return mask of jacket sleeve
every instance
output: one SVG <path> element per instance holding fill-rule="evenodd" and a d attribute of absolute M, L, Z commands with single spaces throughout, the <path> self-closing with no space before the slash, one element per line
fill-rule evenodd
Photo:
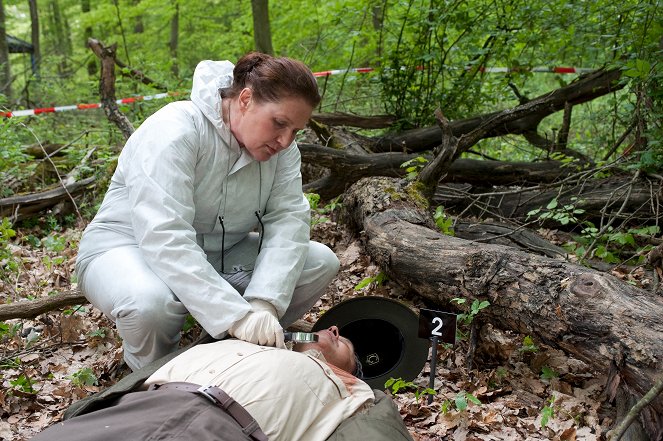
<path fill-rule="evenodd" d="M 278 155 L 274 181 L 271 188 L 262 220 L 264 227 L 262 247 L 257 259 L 251 280 L 244 294 L 246 300 L 256 298 L 268 301 L 274 305 L 279 316 L 282 317 L 291 301 L 294 289 L 299 279 L 307 257 L 310 234 L 310 207 L 302 192 L 301 157 L 297 146 L 294 142 L 290 147 Z"/>
<path fill-rule="evenodd" d="M 250 310 L 250 305 L 218 274 L 207 260 L 204 252 L 197 242 L 194 226 L 194 189 L 195 169 L 200 149 L 193 116 L 189 113 L 172 109 L 165 109 L 147 120 L 133 136 L 130 152 L 120 164 L 124 171 L 131 211 L 131 220 L 137 242 L 148 265 L 169 287 L 194 317 L 209 334 L 215 337 L 225 331 Z"/>

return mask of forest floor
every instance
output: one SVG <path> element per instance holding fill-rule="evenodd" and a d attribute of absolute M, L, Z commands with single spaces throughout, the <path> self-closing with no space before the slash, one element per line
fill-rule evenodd
<path fill-rule="evenodd" d="M 607 403 L 603 394 L 606 378 L 589 371 L 583 363 L 557 351 L 518 335 L 484 326 L 482 340 L 473 359 L 473 369 L 467 369 L 467 338 L 450 347 L 439 344 L 435 384 L 436 393 L 431 404 L 427 404 L 427 395 L 416 396 L 430 384 L 429 362 L 409 387 L 401 388 L 393 397 L 410 432 L 415 441 L 440 440 L 468 441 L 483 440 L 600 440 L 614 420 L 614 407 Z M 123 368 L 121 343 L 112 323 L 98 310 L 87 304 L 43 314 L 33 320 L 10 320 L 0 324 L 1 348 L 0 439 L 16 441 L 28 439 L 44 428 L 60 420 L 66 408 L 74 401 L 110 386 L 128 372 Z M 424 305 L 393 281 L 356 288 L 360 282 L 379 273 L 362 250 L 360 242 L 332 220 L 314 225 L 313 238 L 332 247 L 341 260 L 341 270 L 325 294 L 304 320 L 314 323 L 320 313 L 343 300 L 363 295 L 386 296 L 399 300 L 416 310 Z M 71 283 L 78 239 L 83 228 L 71 228 L 59 233 L 68 246 L 55 252 L 26 245 L 25 232 L 19 232 L 11 253 L 22 262 L 17 276 L 0 278 L 0 301 L 6 303 L 45 296 L 54 290 L 67 290 L 76 286 Z M 185 334 L 184 342 L 190 341 L 197 331 L 195 326 Z"/>

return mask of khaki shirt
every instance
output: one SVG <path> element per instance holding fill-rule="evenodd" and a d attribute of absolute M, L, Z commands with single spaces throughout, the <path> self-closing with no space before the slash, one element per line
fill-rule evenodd
<path fill-rule="evenodd" d="M 270 440 L 297 441 L 325 440 L 341 422 L 352 415 L 359 409 L 373 402 L 374 394 L 369 385 L 359 380 L 348 388 L 326 363 L 310 355 L 269 347 L 260 346 L 238 340 L 223 340 L 217 342 L 195 346 L 167 363 L 147 379 L 146 385 L 178 381 L 218 386 L 243 406 L 254 417 Z"/>

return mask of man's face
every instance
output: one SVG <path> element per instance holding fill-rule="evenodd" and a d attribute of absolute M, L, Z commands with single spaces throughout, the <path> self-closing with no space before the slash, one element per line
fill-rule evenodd
<path fill-rule="evenodd" d="M 320 351 L 327 362 L 350 373 L 354 372 L 355 366 L 355 359 L 354 346 L 347 338 L 340 336 L 337 326 L 331 326 L 330 328 L 316 332 L 318 336 L 318 341 L 313 343 L 305 343 L 297 344 L 294 349 L 299 352 L 301 352 L 312 349 Z"/>
<path fill-rule="evenodd" d="M 240 94 L 238 102 L 240 109 L 240 117 L 232 122 L 231 129 L 240 144 L 244 146 L 250 155 L 258 161 L 265 161 L 286 148 L 293 142 L 298 131 L 305 128 L 313 109 L 307 102 L 300 98 L 294 97 L 288 97 L 276 102 L 256 102 L 250 89 L 246 88 Z"/>

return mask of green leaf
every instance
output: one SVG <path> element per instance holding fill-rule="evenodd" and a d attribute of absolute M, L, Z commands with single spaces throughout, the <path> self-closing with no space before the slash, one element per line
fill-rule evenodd
<path fill-rule="evenodd" d="M 480 400 L 473 395 L 469 393 L 467 393 L 466 396 L 469 401 L 476 405 L 480 405 L 482 404 Z"/>
<path fill-rule="evenodd" d="M 458 394 L 455 398 L 455 404 L 456 408 L 460 411 L 464 411 L 467 407 L 468 406 L 465 394 L 464 392 Z"/>

